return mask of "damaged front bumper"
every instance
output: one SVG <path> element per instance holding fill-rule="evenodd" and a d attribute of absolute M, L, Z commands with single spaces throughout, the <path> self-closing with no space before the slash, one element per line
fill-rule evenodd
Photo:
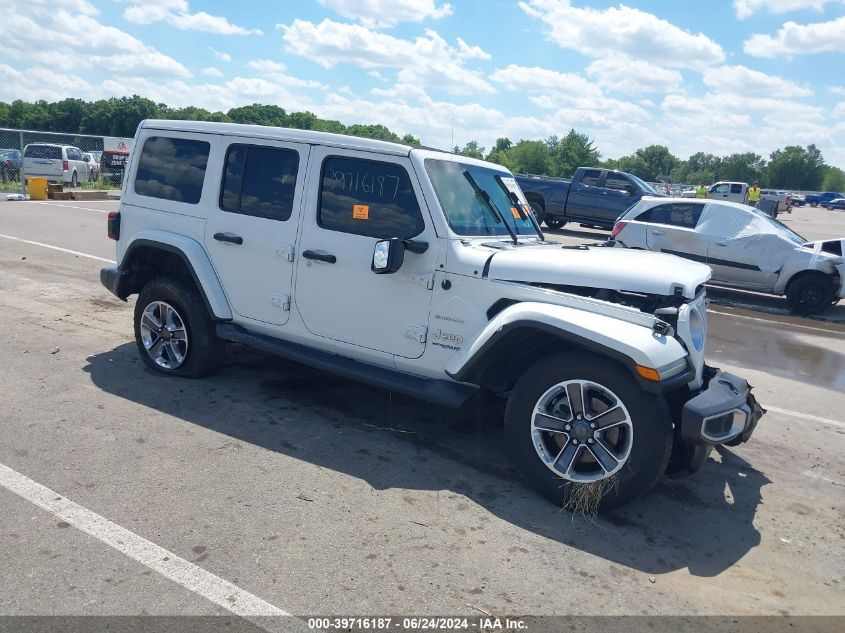
<path fill-rule="evenodd" d="M 695 394 L 683 405 L 680 415 L 679 434 L 686 453 L 685 468 L 670 474 L 674 476 L 690 474 L 700 469 L 713 447 L 717 445 L 736 446 L 748 440 L 765 411 L 756 400 L 747 381 L 735 375 L 705 365 L 704 383 L 701 390 Z"/>

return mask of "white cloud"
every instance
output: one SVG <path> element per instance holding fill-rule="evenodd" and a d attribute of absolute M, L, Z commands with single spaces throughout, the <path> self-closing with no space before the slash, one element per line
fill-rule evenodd
<path fill-rule="evenodd" d="M 187 0 L 130 0 L 130 4 L 124 11 L 123 16 L 127 21 L 143 25 L 160 22 L 164 22 L 180 30 L 194 30 L 223 35 L 263 35 L 262 31 L 258 29 L 250 29 L 233 24 L 225 17 L 212 15 L 202 11 L 191 14 Z"/>
<path fill-rule="evenodd" d="M 802 25 L 794 22 L 787 22 L 778 30 L 776 35 L 762 34 L 755 34 L 745 41 L 743 48 L 745 52 L 755 57 L 768 58 L 827 52 L 845 52 L 845 15 L 832 21 Z"/>
<path fill-rule="evenodd" d="M 283 63 L 265 59 L 259 60 L 252 60 L 247 63 L 247 67 L 258 71 L 270 73 L 280 73 L 285 71 L 286 67 Z"/>
<path fill-rule="evenodd" d="M 845 96 L 845 86 L 828 86 L 828 92 L 832 94 L 841 96 Z"/>
<path fill-rule="evenodd" d="M 0 59 L 39 64 L 54 68 L 60 55 L 63 70 L 70 72 L 85 68 L 95 68 L 116 73 L 137 73 L 190 77 L 191 73 L 184 65 L 116 27 L 105 25 L 96 20 L 97 10 L 87 2 L 76 0 L 66 6 L 79 13 L 72 13 L 64 8 L 57 9 L 48 3 L 31 1 L 8 12 L 0 23 Z"/>
<path fill-rule="evenodd" d="M 512 91 L 546 95 L 557 94 L 562 97 L 566 95 L 570 96 L 581 95 L 592 98 L 601 96 L 601 91 L 594 83 L 575 73 L 563 73 L 538 67 L 525 67 L 512 64 L 502 69 L 498 69 L 491 74 L 491 79 Z"/>
<path fill-rule="evenodd" d="M 518 3 L 520 8 L 529 15 L 545 22 L 549 28 L 549 39 L 563 48 L 569 48 L 591 57 L 625 56 L 671 67 L 701 68 L 722 62 L 726 57 L 722 47 L 702 33 L 694 34 L 652 14 L 623 5 L 602 10 L 598 9 L 574 7 L 568 0 L 525 0 Z"/>
<path fill-rule="evenodd" d="M 219 69 L 215 67 L 206 67 L 201 70 L 201 72 L 204 76 L 213 77 L 222 77 L 223 73 Z"/>
<path fill-rule="evenodd" d="M 362 25 L 335 22 L 327 19 L 318 24 L 297 19 L 290 25 L 279 24 L 288 51 L 310 59 L 327 68 L 342 64 L 353 64 L 365 69 L 398 68 L 398 83 L 439 88 L 453 94 L 472 94 L 480 92 L 492 92 L 492 88 L 478 72 L 464 66 L 465 60 L 486 58 L 487 53 L 460 40 L 457 48 L 451 46 L 435 31 L 429 30 L 412 41 L 398 38 L 369 29 Z"/>
<path fill-rule="evenodd" d="M 232 56 L 228 53 L 219 51 L 209 46 L 208 49 L 214 56 L 214 57 L 220 61 L 228 63 L 232 61 Z"/>
<path fill-rule="evenodd" d="M 823 11 L 826 5 L 832 2 L 841 2 L 844 0 L 734 0 L 734 6 L 736 14 L 739 19 L 745 19 L 759 12 L 763 11 L 775 14 L 780 14 L 794 11 L 811 9 L 819 12 Z"/>
<path fill-rule="evenodd" d="M 594 61 L 587 67 L 586 71 L 595 82 L 606 90 L 628 94 L 659 93 L 665 93 L 677 89 L 684 79 L 679 71 L 665 68 L 649 62 L 621 57 L 609 57 Z"/>
<path fill-rule="evenodd" d="M 419 22 L 429 18 L 438 19 L 452 14 L 454 8 L 449 4 L 439 4 L 434 0 L 317 0 L 321 5 L 334 11 L 340 15 L 348 19 L 359 21 L 366 26 L 374 28 L 383 27 L 391 27 L 401 22 Z"/>
<path fill-rule="evenodd" d="M 814 94 L 808 86 L 796 83 L 774 75 L 770 75 L 738 65 L 739 66 L 722 66 L 706 70 L 703 75 L 703 83 L 714 92 L 748 96 L 787 97 L 806 97 Z"/>

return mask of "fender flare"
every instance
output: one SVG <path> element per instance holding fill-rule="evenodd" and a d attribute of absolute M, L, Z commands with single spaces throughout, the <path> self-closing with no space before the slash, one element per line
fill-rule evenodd
<path fill-rule="evenodd" d="M 174 254 L 180 257 L 190 272 L 210 314 L 219 320 L 231 320 L 233 315 L 221 283 L 203 246 L 197 241 L 185 236 L 162 230 L 142 230 L 131 237 L 118 268 L 122 279 L 128 284 L 129 269 L 127 263 L 131 261 L 133 254 L 140 248 L 147 247 L 160 249 Z M 123 299 L 132 293 L 119 285 L 116 294 Z"/>
<path fill-rule="evenodd" d="M 611 317 L 569 307 L 536 302 L 521 302 L 508 307 L 499 313 L 481 330 L 472 343 L 455 354 L 446 367 L 446 374 L 458 381 L 477 384 L 491 359 L 497 345 L 516 329 L 539 330 L 572 345 L 612 358 L 627 368 L 637 382 L 643 389 L 656 393 L 666 392 L 686 384 L 694 378 L 695 371 L 682 344 L 672 336 L 656 333 L 650 328 Z M 659 381 L 649 381 L 636 372 L 637 365 L 655 369 L 666 376 Z"/>

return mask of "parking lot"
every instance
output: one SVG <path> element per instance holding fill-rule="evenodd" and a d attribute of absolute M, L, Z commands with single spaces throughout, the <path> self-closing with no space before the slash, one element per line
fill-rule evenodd
<path fill-rule="evenodd" d="M 177 380 L 152 373 L 139 360 L 132 333 L 133 299 L 123 304 L 99 285 L 99 269 L 114 258 L 114 243 L 106 238 L 106 213 L 117 208 L 117 201 L 0 202 L 0 377 L 0 561 L 0 615 L 198 615 L 234 612 L 240 615 L 390 614 L 539 615 L 844 615 L 845 547 L 845 304 L 812 319 L 789 315 L 783 298 L 719 289 L 711 290 L 708 363 L 746 375 L 768 413 L 747 445 L 718 451 L 695 477 L 661 482 L 648 497 L 596 520 L 559 511 L 529 489 L 509 466 L 501 441 L 501 409 L 490 402 L 452 412 L 238 348 L 229 348 L 225 367 L 211 379 Z M 784 221 L 809 240 L 845 236 L 845 213 L 797 207 Z M 571 227 L 548 235 L 567 244 L 606 239 L 607 232 Z"/>

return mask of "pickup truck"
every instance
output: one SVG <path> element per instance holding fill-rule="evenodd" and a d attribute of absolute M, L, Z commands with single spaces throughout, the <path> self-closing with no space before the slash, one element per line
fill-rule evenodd
<path fill-rule="evenodd" d="M 570 222 L 598 228 L 612 229 L 616 220 L 630 207 L 644 196 L 662 196 L 648 184 L 631 174 L 607 169 L 578 167 L 572 180 L 534 176 L 516 176 L 517 182 L 525 194 L 539 222 L 545 222 L 549 228 L 557 229 Z"/>
<path fill-rule="evenodd" d="M 808 204 L 812 207 L 816 207 L 821 204 L 822 206 L 831 201 L 838 198 L 845 198 L 845 194 L 838 192 L 827 191 L 817 194 L 809 194 L 805 196 L 805 203 Z"/>

